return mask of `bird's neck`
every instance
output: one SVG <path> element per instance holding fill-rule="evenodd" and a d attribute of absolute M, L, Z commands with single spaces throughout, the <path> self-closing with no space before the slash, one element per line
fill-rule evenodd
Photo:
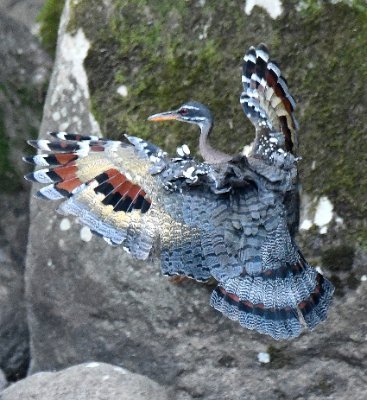
<path fill-rule="evenodd" d="M 209 122 L 205 122 L 200 126 L 201 129 L 201 133 L 199 142 L 199 146 L 200 152 L 205 162 L 212 164 L 218 164 L 227 162 L 231 160 L 232 156 L 215 149 L 210 145 L 209 140 L 209 136 L 212 130 L 213 124 Z"/>

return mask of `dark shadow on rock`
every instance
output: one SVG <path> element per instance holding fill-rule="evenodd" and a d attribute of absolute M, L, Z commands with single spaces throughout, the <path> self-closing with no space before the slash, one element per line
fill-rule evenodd
<path fill-rule="evenodd" d="M 0 12 L 0 181 L 0 206 L 1 210 L 0 231 L 0 366 L 9 381 L 15 381 L 26 376 L 30 358 L 29 347 L 29 338 L 24 297 L 24 273 L 29 217 L 29 186 L 23 182 L 23 174 L 30 169 L 20 160 L 26 149 L 25 140 L 35 135 L 39 128 L 45 91 L 51 66 L 49 58 L 40 47 L 37 41 L 31 34 L 29 29 L 9 16 Z"/>

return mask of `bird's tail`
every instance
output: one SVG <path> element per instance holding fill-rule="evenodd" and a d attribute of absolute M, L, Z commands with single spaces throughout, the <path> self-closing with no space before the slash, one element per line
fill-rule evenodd
<path fill-rule="evenodd" d="M 237 320 L 242 326 L 272 336 L 275 340 L 296 338 L 302 331 L 302 323 L 310 329 L 314 328 L 322 321 L 326 319 L 334 288 L 331 282 L 309 265 L 302 257 L 299 262 L 292 266 L 287 266 L 277 270 L 270 270 L 256 276 L 248 275 L 234 278 L 219 284 L 212 294 L 211 305 L 232 320 Z"/>
<path fill-rule="evenodd" d="M 295 108 L 295 102 L 289 91 L 285 78 L 281 75 L 281 71 L 276 63 L 269 59 L 269 52 L 265 45 L 261 44 L 256 48 L 250 47 L 244 57 L 242 80 L 243 84 L 243 90 L 240 99 L 243 109 L 246 115 L 257 128 L 266 126 L 270 131 L 282 132 L 284 136 L 285 146 L 285 150 L 292 151 L 294 145 L 297 146 L 296 130 L 299 128 L 293 112 Z"/>

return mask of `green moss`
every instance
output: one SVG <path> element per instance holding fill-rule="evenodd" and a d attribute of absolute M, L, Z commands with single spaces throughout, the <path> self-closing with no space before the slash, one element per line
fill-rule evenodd
<path fill-rule="evenodd" d="M 294 49 L 297 53 L 302 51 L 302 55 L 295 58 L 289 80 L 295 84 L 300 82 L 301 105 L 303 113 L 301 121 L 301 152 L 303 159 L 301 164 L 302 180 L 306 192 L 316 195 L 328 195 L 339 213 L 348 218 L 363 218 L 367 211 L 367 204 L 363 199 L 367 198 L 367 176 L 361 173 L 367 165 L 367 156 L 361 147 L 366 133 L 366 118 L 360 101 L 365 97 L 365 80 L 367 76 L 367 65 L 365 61 L 367 54 L 364 39 L 367 34 L 367 19 L 366 8 L 363 13 L 358 9 L 342 4 L 332 5 L 324 1 L 324 5 L 312 14 L 312 18 L 302 15 L 296 29 L 291 29 L 286 33 L 292 35 L 295 45 L 304 42 L 308 44 L 302 49 Z M 315 169 L 309 168 L 316 159 Z M 356 29 L 349 29 L 352 25 Z"/>
<path fill-rule="evenodd" d="M 239 151 L 244 141 L 243 137 L 232 135 L 236 125 L 241 127 L 242 135 L 250 138 L 251 127 L 243 123 L 244 118 L 239 104 L 239 96 L 241 88 L 239 63 L 243 52 L 243 43 L 239 41 L 229 54 L 222 49 L 230 44 L 224 40 L 224 36 L 233 36 L 233 30 L 239 29 L 236 25 L 241 23 L 240 18 L 234 25 L 222 5 L 213 5 L 200 7 L 196 1 L 179 2 L 176 9 L 172 9 L 172 1 L 145 1 L 131 2 L 119 0 L 114 2 L 115 7 L 106 30 L 97 29 L 99 34 L 95 37 L 95 29 L 89 36 L 95 38 L 93 46 L 86 63 L 87 68 L 94 76 L 91 83 L 92 98 L 94 109 L 104 132 L 116 137 L 125 131 L 149 139 L 171 151 L 184 140 L 196 151 L 198 131 L 195 127 L 179 124 L 155 125 L 146 123 L 147 116 L 153 113 L 170 109 L 189 99 L 194 99 L 209 104 L 216 116 L 216 128 L 214 138 L 216 144 L 232 152 Z M 85 2 L 81 2 L 74 6 L 73 20 L 79 20 L 88 36 L 88 24 L 83 22 L 87 6 Z M 223 37 L 215 37 L 212 33 L 214 26 L 213 20 L 219 21 L 220 29 L 224 30 Z M 226 5 L 233 11 L 233 15 L 243 12 L 239 2 L 230 2 Z M 115 90 L 121 84 L 126 85 L 129 95 L 125 98 L 118 95 Z M 229 80 L 228 75 L 237 76 L 236 80 Z M 223 75 L 216 73 L 221 70 L 226 71 Z M 228 142 L 228 133 L 234 137 Z M 99 52 L 101 48 L 105 49 L 104 53 Z M 199 18 L 192 18 L 195 13 Z M 88 2 L 90 8 L 95 7 Z"/>
<path fill-rule="evenodd" d="M 332 4 L 331 0 L 302 0 L 298 2 L 298 8 L 300 12 L 304 15 L 312 16 L 318 14 L 322 9 L 325 4 Z M 340 0 L 345 5 L 351 7 L 361 12 L 366 12 L 366 4 L 365 0 Z"/>
<path fill-rule="evenodd" d="M 146 122 L 146 117 L 153 113 L 170 109 L 189 99 L 194 99 L 210 105 L 216 120 L 213 143 L 228 152 L 236 152 L 253 138 L 253 129 L 242 113 L 239 103 L 242 55 L 249 45 L 265 41 L 281 66 L 298 104 L 297 116 L 300 123 L 301 178 L 305 191 L 313 196 L 327 195 L 335 206 L 335 211 L 344 218 L 349 229 L 353 228 L 353 237 L 364 237 L 366 229 L 360 222 L 367 213 L 367 175 L 363 172 L 367 167 L 367 154 L 364 150 L 367 120 L 362 104 L 365 94 L 365 83 L 367 76 L 367 48 L 364 41 L 367 36 L 367 11 L 360 0 L 332 4 L 328 1 L 303 1 L 305 7 L 299 11 L 300 0 L 287 0 L 283 2 L 285 11 L 280 18 L 273 21 L 263 9 L 256 7 L 250 18 L 243 12 L 243 1 L 205 2 L 204 7 L 196 0 L 181 2 L 166 0 L 113 1 L 112 9 L 106 10 L 98 0 L 83 0 L 73 3 L 70 30 L 82 27 L 92 44 L 86 63 L 92 98 L 93 110 L 105 135 L 114 138 L 121 137 L 124 131 L 153 141 L 172 152 L 177 145 L 187 142 L 194 151 L 197 147 L 198 132 L 196 127 L 175 123 L 154 125 Z M 115 92 L 120 84 L 128 88 L 128 95 L 125 99 Z M 310 168 L 315 160 L 315 169 Z"/>
<path fill-rule="evenodd" d="M 354 248 L 348 245 L 341 245 L 343 246 L 334 247 L 324 250 L 321 256 L 322 265 L 328 268 L 333 271 L 348 271 L 352 269 L 354 258 Z"/>
<path fill-rule="evenodd" d="M 57 38 L 59 24 L 64 4 L 64 0 L 46 0 L 36 20 L 40 23 L 40 38 L 43 45 L 48 52 L 52 55 L 54 55 L 56 50 Z"/>

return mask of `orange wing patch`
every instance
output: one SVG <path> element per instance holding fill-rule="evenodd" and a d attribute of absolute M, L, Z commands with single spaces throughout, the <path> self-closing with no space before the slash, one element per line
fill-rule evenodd
<path fill-rule="evenodd" d="M 149 209 L 151 205 L 151 199 L 148 198 L 145 191 L 138 185 L 130 181 L 127 176 L 115 169 L 109 169 L 96 177 L 95 179 L 99 184 L 93 189 L 97 193 L 101 193 L 105 196 L 102 202 L 106 205 L 111 205 L 114 211 L 119 211 L 130 212 L 133 210 L 141 210 L 142 213 L 146 213 Z"/>

